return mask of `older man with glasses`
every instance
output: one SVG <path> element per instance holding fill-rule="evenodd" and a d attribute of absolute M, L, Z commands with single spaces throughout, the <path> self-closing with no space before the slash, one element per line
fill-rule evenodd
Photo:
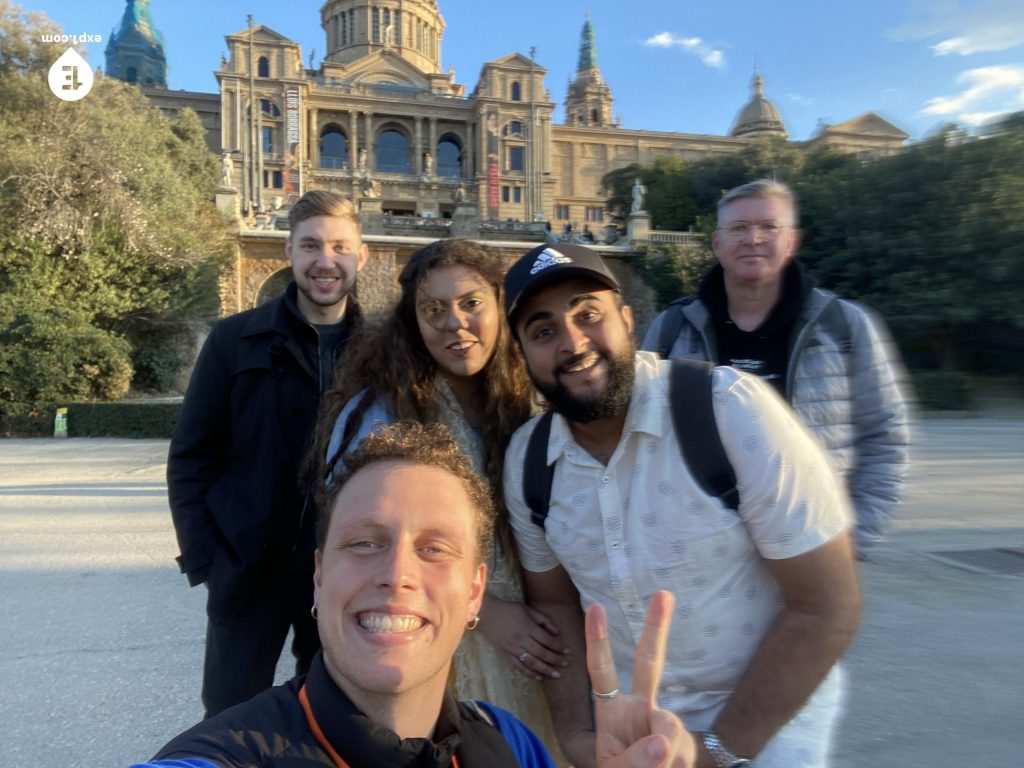
<path fill-rule="evenodd" d="M 651 325 L 641 347 L 669 358 L 693 358 L 728 365 L 759 375 L 775 387 L 828 452 L 846 482 L 856 515 L 855 543 L 861 560 L 869 547 L 883 539 L 901 495 L 907 459 L 908 434 L 907 409 L 901 386 L 902 366 L 883 322 L 864 308 L 816 287 L 795 256 L 801 241 L 796 200 L 791 188 L 775 180 L 759 180 L 728 191 L 718 203 L 718 226 L 711 240 L 718 263 L 706 277 L 696 295 L 675 300 Z"/>

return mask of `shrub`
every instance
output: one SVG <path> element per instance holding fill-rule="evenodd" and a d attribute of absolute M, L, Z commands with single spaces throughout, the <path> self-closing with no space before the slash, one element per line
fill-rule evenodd
<path fill-rule="evenodd" d="M 172 435 L 180 414 L 181 402 L 122 402 L 107 403 L 79 403 L 65 404 L 68 409 L 68 435 L 72 437 L 158 438 L 169 439 Z M 32 409 L 20 408 L 9 409 L 0 416 L 0 437 L 48 437 L 53 436 L 56 405 L 43 405 Z"/>
<path fill-rule="evenodd" d="M 181 402 L 137 403 L 82 403 L 69 406 L 68 423 L 68 433 L 70 437 L 167 438 L 171 438 L 179 417 Z"/>
<path fill-rule="evenodd" d="M 7 306 L 0 316 L 0 401 L 5 411 L 25 410 L 46 403 L 119 398 L 127 392 L 133 373 L 130 357 L 130 346 L 123 338 L 111 332 L 94 327 L 84 312 L 64 307 Z"/>

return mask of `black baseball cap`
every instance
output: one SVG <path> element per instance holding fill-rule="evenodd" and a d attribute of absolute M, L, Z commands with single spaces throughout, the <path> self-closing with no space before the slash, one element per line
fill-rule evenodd
<path fill-rule="evenodd" d="M 504 280 L 506 315 L 514 333 L 515 316 L 530 297 L 543 287 L 575 277 L 585 277 L 593 279 L 616 291 L 620 287 L 617 280 L 598 254 L 585 246 L 569 243 L 553 243 L 539 246 L 529 251 L 510 267 Z"/>

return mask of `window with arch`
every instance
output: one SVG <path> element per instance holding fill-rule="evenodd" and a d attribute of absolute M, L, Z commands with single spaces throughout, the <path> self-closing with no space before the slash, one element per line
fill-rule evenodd
<path fill-rule="evenodd" d="M 263 78 L 270 77 L 270 69 L 269 60 L 267 56 L 262 56 L 258 59 L 257 70 L 257 76 Z"/>
<path fill-rule="evenodd" d="M 523 132 L 523 123 L 519 121 L 511 121 L 503 127 L 502 134 L 504 136 L 522 136 Z"/>
<path fill-rule="evenodd" d="M 436 156 L 436 174 L 441 177 L 458 178 L 462 176 L 461 157 L 461 147 L 454 136 L 445 136 L 438 142 Z"/>
<path fill-rule="evenodd" d="M 378 135 L 376 145 L 376 170 L 381 172 L 400 173 L 411 173 L 411 168 L 409 142 L 405 135 L 396 129 L 388 129 Z"/>
<path fill-rule="evenodd" d="M 521 83 L 518 81 L 512 81 L 510 88 L 510 99 L 513 101 L 522 101 L 521 87 Z"/>
<path fill-rule="evenodd" d="M 129 66 L 126 71 L 126 82 L 133 83 L 137 82 L 137 70 L 135 67 Z"/>
<path fill-rule="evenodd" d="M 347 168 L 348 152 L 348 143 L 347 136 L 339 127 L 333 125 L 323 128 L 320 139 L 320 168 L 326 169 L 343 170 Z"/>
<path fill-rule="evenodd" d="M 596 125 L 600 125 L 599 113 L 597 109 L 592 110 L 591 119 L 592 124 Z"/>

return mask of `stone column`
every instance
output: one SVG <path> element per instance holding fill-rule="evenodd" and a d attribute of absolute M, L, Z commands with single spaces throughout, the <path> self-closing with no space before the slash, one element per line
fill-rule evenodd
<path fill-rule="evenodd" d="M 369 111 L 364 113 L 365 127 L 365 148 L 367 152 L 367 170 L 370 171 L 376 166 L 375 157 L 369 156 L 369 150 L 373 148 L 373 112 Z"/>
<path fill-rule="evenodd" d="M 353 110 L 349 114 L 349 144 L 348 151 L 349 155 L 348 162 L 348 167 L 350 171 L 355 171 L 357 167 L 359 143 L 358 136 L 358 115 L 357 111 Z"/>
<path fill-rule="evenodd" d="M 308 134 L 310 139 L 308 143 L 309 147 L 309 160 L 313 168 L 318 168 L 321 154 L 319 129 L 318 124 L 318 109 L 314 107 L 308 110 L 309 122 Z"/>
<path fill-rule="evenodd" d="M 413 169 L 416 176 L 422 175 L 423 171 L 423 151 L 422 128 L 422 117 L 417 115 L 415 118 L 414 129 L 414 158 Z"/>

